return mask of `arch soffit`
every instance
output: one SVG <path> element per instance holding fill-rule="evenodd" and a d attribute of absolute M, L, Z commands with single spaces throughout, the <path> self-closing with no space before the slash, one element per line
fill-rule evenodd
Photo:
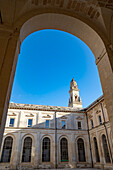
<path fill-rule="evenodd" d="M 76 36 L 82 40 L 83 42 L 87 44 L 92 51 L 96 58 L 102 53 L 103 49 L 105 49 L 105 46 L 102 40 L 98 34 L 89 26 L 87 24 L 76 18 L 62 14 L 52 13 L 45 13 L 43 14 L 37 15 L 27 20 L 22 26 L 20 32 L 20 38 L 19 36 L 20 44 L 21 44 L 26 37 L 32 33 L 38 31 L 38 30 L 49 29 L 61 30 L 72 34 Z"/>

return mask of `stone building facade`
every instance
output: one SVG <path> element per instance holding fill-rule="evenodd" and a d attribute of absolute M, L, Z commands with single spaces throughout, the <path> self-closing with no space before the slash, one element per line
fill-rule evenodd
<path fill-rule="evenodd" d="M 112 169 L 112 144 L 111 140 L 112 136 L 110 126 L 103 95 L 91 104 L 88 108 L 83 109 L 81 99 L 79 95 L 79 90 L 76 83 L 73 78 L 70 85 L 70 92 L 69 107 L 47 106 L 42 105 L 22 104 L 10 103 L 9 106 L 2 147 L 0 155 L 0 169 L 19 169 L 52 168 L 71 168 L 92 167 L 108 169 Z"/>

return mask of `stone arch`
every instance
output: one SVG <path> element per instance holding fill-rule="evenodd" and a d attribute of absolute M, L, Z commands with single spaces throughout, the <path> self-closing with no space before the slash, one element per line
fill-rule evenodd
<path fill-rule="evenodd" d="M 98 69 L 104 95 L 105 99 L 107 94 L 108 96 L 108 92 L 107 88 L 103 88 L 106 86 L 106 82 L 105 80 L 107 77 L 109 73 L 110 76 L 111 72 L 111 69 L 108 57 L 108 55 L 105 42 L 106 43 L 108 44 L 108 43 L 105 37 L 102 37 L 99 32 L 86 23 L 81 20 L 83 19 L 78 19 L 74 17 L 62 14 L 54 13 L 43 13 L 45 14 L 41 14 L 34 16 L 28 20 L 21 26 L 19 38 L 19 43 L 18 41 L 19 46 L 20 46 L 24 39 L 30 34 L 36 31 L 46 29 L 55 29 L 64 31 L 74 35 L 81 39 L 83 42 L 87 44 L 93 53 L 95 57 L 96 62 Z M 107 65 L 107 69 L 105 70 L 103 70 L 103 68 L 106 64 Z M 109 100 L 105 101 L 108 102 Z M 102 61 L 102 65 L 101 63 Z"/>
<path fill-rule="evenodd" d="M 58 140 L 60 141 L 62 138 L 66 138 L 69 142 L 69 137 L 66 135 L 61 135 Z"/>
<path fill-rule="evenodd" d="M 35 144 L 35 136 L 34 138 L 33 134 L 27 133 L 28 134 L 24 134 L 22 137 L 22 141 L 27 137 L 31 137 Z"/>
<path fill-rule="evenodd" d="M 75 142 L 75 144 L 80 137 L 84 142 L 85 144 L 86 140 L 85 137 L 80 135 L 76 137 Z"/>
<path fill-rule="evenodd" d="M 51 135 L 47 134 L 43 135 L 41 138 L 41 143 L 45 137 L 48 137 L 51 141 L 52 143 L 53 141 L 53 139 Z"/>
<path fill-rule="evenodd" d="M 55 13 L 55 9 L 49 10 L 50 9 L 45 9 L 40 12 L 40 9 L 39 11 L 35 9 L 25 13 L 13 23 L 13 27 L 1 31 L 6 31 L 5 35 L 7 38 L 5 57 L 1 71 L 1 76 L 0 78 L 2 83 L 1 84 L 0 89 L 4 88 L 4 92 L 3 90 L 1 98 L 3 99 L 0 107 L 0 112 L 3 116 L 4 117 L 0 119 L 2 123 L 1 126 L 2 127 L 1 131 L 1 135 L 0 139 L 2 139 L 3 131 L 5 124 L 6 116 L 8 105 L 10 95 L 13 82 L 16 65 L 19 52 L 20 52 L 20 47 L 22 42 L 25 38 L 26 37 L 33 32 L 36 31 L 49 28 L 50 29 L 56 29 L 68 32 L 76 36 L 86 43 L 90 48 L 94 54 L 96 59 L 96 63 L 98 67 L 100 78 L 105 99 L 108 112 L 110 118 L 110 122 L 112 122 L 113 120 L 112 112 L 113 108 L 112 98 L 113 92 L 113 86 L 112 88 L 113 80 L 113 67 L 111 58 L 112 54 L 112 47 L 108 40 L 108 37 L 101 31 L 100 27 L 93 26 L 93 25 L 89 20 L 85 19 L 82 17 L 73 14 L 73 12 L 69 14 L 69 12 L 64 12 L 64 10 L 59 9 Z M 8 67 L 9 65 L 7 72 L 8 73 L 4 81 L 4 76 L 6 73 L 5 69 L 8 63 Z M 11 61 L 9 63 L 9 57 Z"/>
<path fill-rule="evenodd" d="M 105 46 L 102 40 L 98 34 L 90 27 L 85 23 L 80 20 L 79 20 L 76 18 L 62 14 L 48 13 L 43 13 L 45 14 L 40 14 L 35 16 L 31 18 L 22 25 L 20 30 L 19 41 L 20 41 L 19 44 L 20 46 L 21 44 L 26 37 L 32 33 L 38 31 L 38 30 L 49 29 L 61 30 L 69 33 L 74 35 L 79 38 L 85 43 L 87 44 L 92 51 L 95 56 L 96 60 L 105 48 Z M 96 43 L 94 46 L 94 41 L 96 41 Z M 100 48 L 97 47 L 101 44 Z"/>

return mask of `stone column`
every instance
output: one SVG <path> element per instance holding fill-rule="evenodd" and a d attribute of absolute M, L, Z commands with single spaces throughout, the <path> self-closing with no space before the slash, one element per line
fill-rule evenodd
<path fill-rule="evenodd" d="M 15 30 L 15 31 L 10 29 L 10 30 L 3 27 L 0 27 L 0 146 L 1 148 L 2 139 L 5 125 L 7 113 L 8 106 L 11 92 L 13 82 L 15 71 L 17 60 L 19 52 L 19 49 L 17 45 L 18 37 L 19 33 Z"/>

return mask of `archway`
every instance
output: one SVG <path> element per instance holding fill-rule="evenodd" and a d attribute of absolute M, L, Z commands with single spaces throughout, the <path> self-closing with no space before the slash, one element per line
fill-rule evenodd
<path fill-rule="evenodd" d="M 105 37 L 105 40 L 103 35 L 103 41 L 100 36 L 100 35 L 89 26 L 85 23 L 80 20 L 79 20 L 74 17 L 68 16 L 69 15 L 50 13 L 39 14 L 35 16 L 34 17 L 34 13 L 30 13 L 32 14 L 27 16 L 23 16 L 19 21 L 15 23 L 16 29 L 12 30 L 3 30 L 6 37 L 6 38 L 3 42 L 4 47 L 5 45 L 5 57 L 2 63 L 0 78 L 1 82 L 0 83 L 0 88 L 3 89 L 1 96 L 2 101 L 0 105 L 1 120 L 1 135 L 2 137 L 7 112 L 8 104 L 10 96 L 16 65 L 17 60 L 20 49 L 21 44 L 26 37 L 33 32 L 43 29 L 55 29 L 60 30 L 71 33 L 72 34 L 78 37 L 88 45 L 94 54 L 95 56 L 96 62 L 99 72 L 101 82 L 107 108 L 111 123 L 113 120 L 112 114 L 113 106 L 113 99 L 112 101 L 113 88 L 112 84 L 113 84 L 113 76 L 112 70 L 108 56 L 109 49 L 107 47 L 107 52 L 106 49 L 105 44 L 107 41 Z"/>

